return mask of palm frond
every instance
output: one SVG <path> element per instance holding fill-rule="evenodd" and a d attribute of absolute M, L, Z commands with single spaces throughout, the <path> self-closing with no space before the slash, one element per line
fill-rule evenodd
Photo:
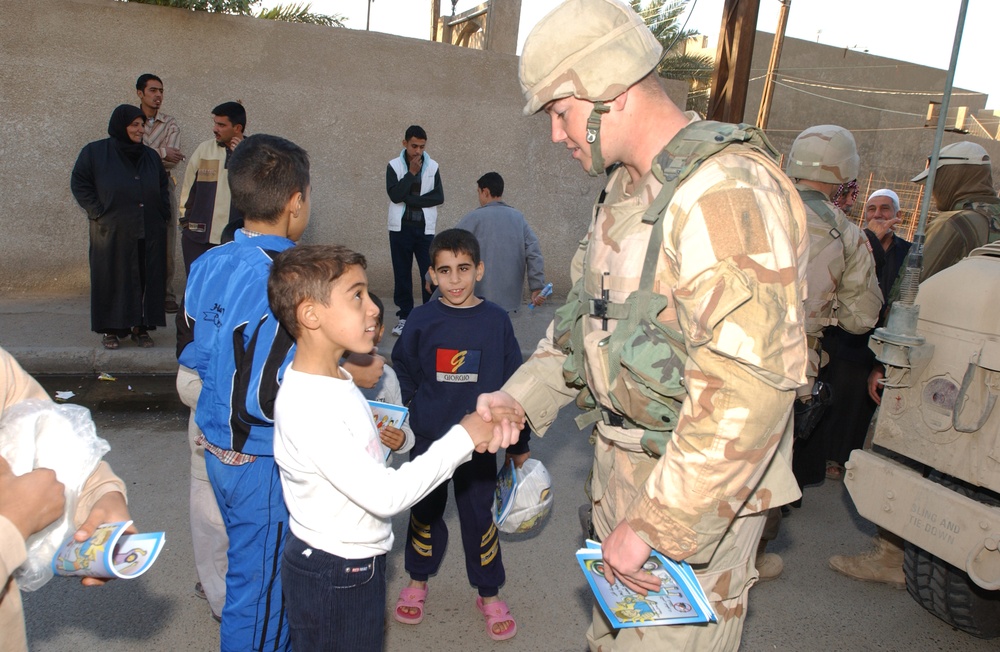
<path fill-rule="evenodd" d="M 280 5 L 270 9 L 256 9 L 262 0 L 119 0 L 125 2 L 133 2 L 191 10 L 253 16 L 260 18 L 298 23 L 314 24 L 337 27 L 344 27 L 344 16 L 338 14 L 328 15 L 311 12 L 311 4 L 307 2 Z"/>
<path fill-rule="evenodd" d="M 135 2 L 160 6 L 172 7 L 190 10 L 235 14 L 250 14 L 252 5 L 259 0 L 119 0 L 126 2 Z"/>
<path fill-rule="evenodd" d="M 338 14 L 331 15 L 312 13 L 310 3 L 294 3 L 285 5 L 279 5 L 267 10 L 261 9 L 256 17 L 267 19 L 298 23 L 315 24 L 336 27 L 344 27 L 343 21 L 344 17 Z"/>
<path fill-rule="evenodd" d="M 703 89 L 710 84 L 715 64 L 710 57 L 684 54 L 685 41 L 699 33 L 695 30 L 682 30 L 679 21 L 689 0 L 629 0 L 632 9 L 639 14 L 666 51 L 664 58 L 657 67 L 657 74 L 663 78 L 687 81 L 692 89 Z M 687 110 L 696 110 L 703 114 L 707 103 L 707 95 L 703 93 L 691 93 L 688 99 Z"/>

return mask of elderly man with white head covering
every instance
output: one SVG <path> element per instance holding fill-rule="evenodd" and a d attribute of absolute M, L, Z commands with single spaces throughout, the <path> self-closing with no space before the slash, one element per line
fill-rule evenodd
<path fill-rule="evenodd" d="M 867 345 L 871 330 L 855 335 L 836 328 L 828 328 L 824 340 L 824 350 L 829 356 L 829 360 L 820 377 L 833 386 L 833 403 L 814 435 L 825 447 L 826 479 L 840 480 L 844 472 L 844 465 L 853 450 L 862 446 L 876 403 L 869 395 L 867 379 L 875 361 L 874 355 Z M 872 245 L 875 261 L 875 271 L 883 296 L 887 295 L 892 286 L 910 246 L 909 242 L 895 234 L 894 229 L 901 221 L 898 195 L 890 189 L 881 189 L 872 193 L 865 203 L 866 232 Z M 876 327 L 883 324 L 887 311 L 884 307 Z"/>
<path fill-rule="evenodd" d="M 873 232 L 878 238 L 881 243 L 885 240 L 889 240 L 888 234 L 894 231 L 894 227 L 901 222 L 899 197 L 893 190 L 884 188 L 875 191 L 869 197 L 865 205 L 865 212 L 866 228 Z"/>
<path fill-rule="evenodd" d="M 896 234 L 895 229 L 902 222 L 899 196 L 892 189 L 879 189 L 871 194 L 865 204 L 866 231 L 874 236 L 881 246 L 881 252 L 872 241 L 879 284 L 886 302 L 911 243 Z M 883 307 L 882 323 L 887 312 L 887 307 Z"/>

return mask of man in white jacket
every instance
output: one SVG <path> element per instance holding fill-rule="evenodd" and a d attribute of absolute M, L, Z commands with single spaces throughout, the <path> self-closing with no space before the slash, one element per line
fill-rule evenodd
<path fill-rule="evenodd" d="M 406 130 L 400 155 L 388 163 L 386 173 L 386 188 L 389 199 L 388 214 L 389 241 L 394 278 L 393 300 L 397 307 L 398 322 L 391 332 L 397 336 L 401 334 L 407 318 L 414 305 L 412 290 L 412 264 L 415 257 L 420 278 L 430 268 L 429 247 L 435 233 L 438 206 L 443 205 L 444 197 L 438 164 L 425 153 L 427 134 L 421 126 L 413 125 Z M 422 302 L 426 303 L 431 296 L 421 282 Z"/>

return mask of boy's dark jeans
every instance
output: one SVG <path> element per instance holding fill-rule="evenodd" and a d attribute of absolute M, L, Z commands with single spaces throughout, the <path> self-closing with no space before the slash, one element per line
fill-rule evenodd
<path fill-rule="evenodd" d="M 386 555 L 354 560 L 342 558 L 309 546 L 289 532 L 287 536 L 281 571 L 293 650 L 314 650 L 356 652 L 381 652 L 383 646 L 386 597 Z"/>

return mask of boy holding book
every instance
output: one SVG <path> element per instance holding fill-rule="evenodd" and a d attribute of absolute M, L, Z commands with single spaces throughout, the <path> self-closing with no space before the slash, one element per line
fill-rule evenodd
<path fill-rule="evenodd" d="M 401 391 L 398 379 L 392 368 L 387 365 L 383 368 L 383 373 L 376 386 L 369 388 L 359 388 L 363 396 L 370 401 L 374 401 L 394 405 L 403 405 Z M 385 446 L 396 453 L 401 454 L 409 451 L 414 446 L 414 434 L 409 425 L 409 420 L 407 416 L 400 429 L 387 424 L 380 432 L 380 439 Z M 377 347 L 385 333 L 384 316 L 384 305 L 379 297 L 369 291 L 369 297 L 375 305 L 377 310 L 376 325 L 373 344 Z"/>
<path fill-rule="evenodd" d="M 276 400 L 274 450 L 291 522 L 281 568 L 293 650 L 381 651 L 383 642 L 385 595 L 385 557 L 393 542 L 390 517 L 414 503 L 469 459 L 474 450 L 494 450 L 517 439 L 515 428 L 494 434 L 493 423 L 485 423 L 474 413 L 467 415 L 420 458 L 397 469 L 387 468 L 371 408 L 338 360 L 348 351 L 365 352 L 372 350 L 377 310 L 368 295 L 364 257 L 338 245 L 315 245 L 291 249 L 276 257 L 267 288 L 273 313 L 297 342 L 293 360 L 286 372 Z"/>
<path fill-rule="evenodd" d="M 473 234 L 460 228 L 440 232 L 430 244 L 431 280 L 440 288 L 440 298 L 412 310 L 406 327 L 393 349 L 392 358 L 416 440 L 410 459 L 418 459 L 455 423 L 455 415 L 474 410 L 478 394 L 498 390 L 523 362 L 511 321 L 503 308 L 474 295 L 475 285 L 485 273 L 478 242 Z M 476 605 L 486 620 L 486 633 L 494 640 L 507 640 L 516 634 L 516 623 L 505 602 L 499 599 L 499 587 L 506 581 L 497 531 L 493 518 L 497 465 L 494 453 L 478 453 L 454 473 L 455 499 L 458 508 L 468 579 L 478 590 Z M 418 624 L 423 620 L 428 578 L 440 568 L 449 535 L 443 516 L 447 500 L 447 482 L 411 508 L 405 567 L 412 581 L 401 591 L 393 617 L 404 624 Z M 525 456 L 528 440 L 524 435 L 519 443 L 506 451 L 510 456 Z"/>

